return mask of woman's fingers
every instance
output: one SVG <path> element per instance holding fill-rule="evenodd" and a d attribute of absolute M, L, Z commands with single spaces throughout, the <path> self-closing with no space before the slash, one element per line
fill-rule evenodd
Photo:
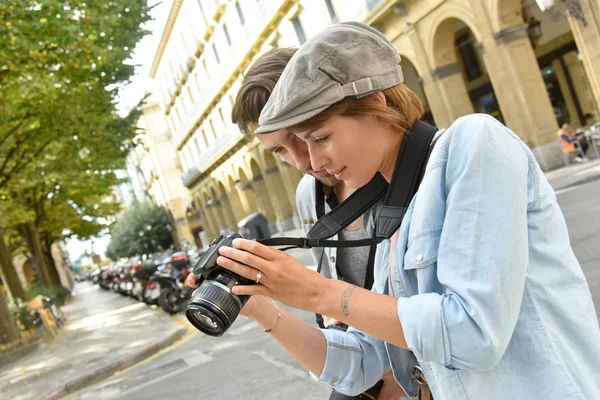
<path fill-rule="evenodd" d="M 237 238 L 233 240 L 233 246 L 237 249 L 243 250 L 247 252 L 251 253 L 261 258 L 270 261 L 272 261 L 282 252 L 280 251 L 262 244 L 252 240 L 242 239 Z"/>
<path fill-rule="evenodd" d="M 239 262 L 224 256 L 217 257 L 217 264 L 222 267 L 235 273 L 243 277 L 252 281 L 256 280 L 259 270 L 255 268 L 250 267 Z M 261 281 L 265 279 L 265 275 L 261 271 Z"/>
<path fill-rule="evenodd" d="M 232 287 L 232 292 L 236 295 L 247 295 L 251 296 L 256 295 L 260 295 L 270 297 L 270 292 L 268 288 L 264 286 L 259 284 L 260 285 L 240 285 Z"/>
<path fill-rule="evenodd" d="M 224 257 L 234 260 L 238 262 L 262 271 L 268 269 L 267 265 L 271 262 L 260 257 L 255 255 L 250 252 L 230 247 L 224 247 L 219 248 L 219 254 Z"/>
<path fill-rule="evenodd" d="M 187 283 L 191 288 L 195 288 L 196 287 L 197 279 L 196 275 L 195 275 L 192 273 L 190 273 L 187 277 Z"/>

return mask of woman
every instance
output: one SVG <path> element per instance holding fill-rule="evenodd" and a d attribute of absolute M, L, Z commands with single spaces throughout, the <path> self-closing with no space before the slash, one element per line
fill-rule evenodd
<path fill-rule="evenodd" d="M 233 288 L 235 294 L 253 295 L 241 312 L 258 323 L 319 380 L 344 393 L 356 394 L 373 385 L 390 366 L 399 384 L 412 396 L 417 394 L 408 388 L 414 367 L 403 362 L 405 352 L 410 349 L 418 360 L 426 381 L 435 399 L 599 399 L 600 387 L 597 377 L 600 357 L 600 332 L 589 289 L 569 243 L 567 229 L 553 192 L 529 149 L 514 133 L 488 115 L 476 115 L 459 118 L 446 132 L 439 133 L 421 185 L 393 239 L 378 245 L 373 292 L 339 281 L 329 280 L 308 269 L 287 254 L 249 240 L 236 240 L 233 248 L 221 248 L 218 264 L 260 284 Z M 398 53 L 379 31 L 360 23 L 342 23 L 328 28 L 305 43 L 289 63 L 261 115 L 257 138 L 272 132 L 286 130 L 308 145 L 313 170 L 331 173 L 354 189 L 363 186 L 379 171 L 389 182 L 405 132 L 423 113 L 419 99 L 403 85 Z M 327 315 L 353 327 L 346 332 L 316 329 L 276 306 L 270 299 L 301 309 Z"/>

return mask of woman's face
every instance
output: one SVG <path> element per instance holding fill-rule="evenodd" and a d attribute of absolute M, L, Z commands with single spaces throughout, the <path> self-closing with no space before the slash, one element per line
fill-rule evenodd
<path fill-rule="evenodd" d="M 350 189 L 356 189 L 365 185 L 371 180 L 378 171 L 382 172 L 387 179 L 386 172 L 391 164 L 392 172 L 395 162 L 394 149 L 401 139 L 399 135 L 386 129 L 375 117 L 345 117 L 337 116 L 331 118 L 322 126 L 316 130 L 302 131 L 296 133 L 299 139 L 307 143 L 311 165 L 314 170 L 324 170 L 338 179 L 343 181 Z"/>

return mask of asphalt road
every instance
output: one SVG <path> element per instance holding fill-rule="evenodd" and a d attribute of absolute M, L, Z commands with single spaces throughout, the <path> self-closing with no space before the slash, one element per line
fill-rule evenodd
<path fill-rule="evenodd" d="M 146 399 L 279 399 L 293 400 L 328 399 L 330 391 L 325 387 L 314 383 L 305 370 L 290 357 L 253 322 L 240 317 L 229 332 L 223 338 L 211 338 L 195 332 L 187 336 L 183 341 L 151 359 L 102 383 L 73 395 L 69 399 L 125 399 L 129 400 Z M 568 223 L 572 245 L 586 275 L 594 298 L 596 310 L 600 310 L 600 208 L 600 180 L 557 191 L 557 197 Z M 310 257 L 307 251 L 296 250 L 294 255 L 310 265 Z M 297 316 L 307 321 L 313 322 L 313 315 L 295 310 Z"/>
<path fill-rule="evenodd" d="M 600 316 L 600 179 L 583 184 L 556 191 L 557 199 L 567 222 L 572 246 L 586 276 L 592 295 L 597 315 Z"/>

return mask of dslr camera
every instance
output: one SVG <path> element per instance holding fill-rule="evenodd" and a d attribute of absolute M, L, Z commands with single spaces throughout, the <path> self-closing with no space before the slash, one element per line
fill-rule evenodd
<path fill-rule="evenodd" d="M 193 268 L 192 272 L 198 279 L 199 285 L 192 295 L 186 310 L 186 317 L 195 328 L 210 336 L 222 336 L 231 326 L 239 314 L 242 308 L 250 297 L 243 295 L 238 296 L 230 292 L 235 285 L 254 285 L 255 281 L 250 280 L 217 265 L 216 261 L 219 256 L 219 248 L 224 246 L 233 247 L 232 243 L 235 238 L 243 237 L 237 233 L 231 233 L 225 236 L 220 236 L 213 240 L 208 249 L 201 257 Z"/>

